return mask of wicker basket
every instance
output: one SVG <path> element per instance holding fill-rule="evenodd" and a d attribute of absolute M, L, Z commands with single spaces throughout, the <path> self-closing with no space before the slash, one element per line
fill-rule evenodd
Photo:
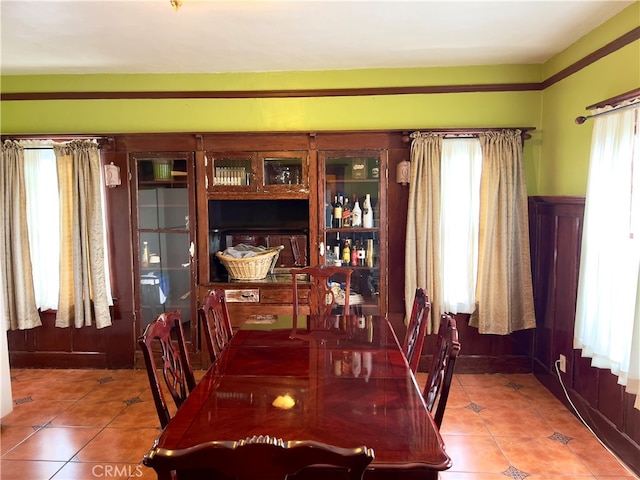
<path fill-rule="evenodd" d="M 229 275 L 232 279 L 243 280 L 255 280 L 264 279 L 268 273 L 272 273 L 280 252 L 285 246 L 278 246 L 266 250 L 252 257 L 244 258 L 235 258 L 223 255 L 223 252 L 217 252 L 216 255 L 228 271 Z"/>

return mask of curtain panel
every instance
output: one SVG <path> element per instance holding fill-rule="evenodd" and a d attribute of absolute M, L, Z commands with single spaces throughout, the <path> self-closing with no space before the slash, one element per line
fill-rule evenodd
<path fill-rule="evenodd" d="M 474 294 L 463 297 L 459 305 L 465 310 L 473 311 L 470 322 L 480 333 L 506 335 L 518 330 L 536 328 L 535 319 L 529 245 L 527 193 L 522 158 L 522 137 L 520 129 L 478 133 L 482 154 L 482 171 L 480 175 L 480 190 L 478 237 L 477 245 L 467 246 L 476 242 L 472 239 L 465 243 L 464 251 L 456 251 L 455 254 L 470 257 L 465 261 L 472 276 L 476 262 L 473 257 L 477 252 L 477 277 L 475 281 L 475 305 L 464 305 Z M 443 301 L 443 249 L 452 248 L 449 241 L 445 245 L 441 238 L 442 225 L 452 221 L 441 216 L 456 209 L 443 209 L 442 174 L 443 134 L 415 132 L 411 136 L 411 179 L 408 208 L 405 263 L 405 309 L 409 313 L 416 286 L 425 288 L 432 302 L 431 332 L 437 331 L 436 321 L 444 309 L 458 303 L 450 299 Z M 464 278 L 463 282 L 473 288 L 474 280 Z M 464 188 L 473 185 L 471 172 Z M 475 227 L 471 226 L 466 230 L 473 237 Z M 470 149 L 464 158 L 474 158 Z"/>
<path fill-rule="evenodd" d="M 416 288 L 424 288 L 431 304 L 427 328 L 427 334 L 438 332 L 442 302 L 441 262 L 440 251 L 440 161 L 442 150 L 443 135 L 437 134 L 416 132 L 410 135 L 413 140 L 411 146 L 411 172 L 406 234 L 405 263 L 405 324 L 408 324 Z"/>
<path fill-rule="evenodd" d="M 522 158 L 522 135 L 520 130 L 504 130 L 479 134 L 483 157 L 481 184 L 478 271 L 478 278 L 476 295 L 477 307 L 470 320 L 470 325 L 478 328 L 479 333 L 505 335 L 519 330 L 536 328 L 531 271 L 526 183 Z"/>
<path fill-rule="evenodd" d="M 98 145 L 90 141 L 74 141 L 64 145 L 54 145 L 58 169 L 58 180 L 60 192 L 61 234 L 60 283 L 60 294 L 56 322 L 57 327 L 68 327 L 73 323 L 75 327 L 90 326 L 94 316 L 97 328 L 103 328 L 111 325 L 111 320 L 105 270 L 105 244 L 101 190 L 101 164 Z"/>
<path fill-rule="evenodd" d="M 4 311 L 2 316 L 5 323 L 5 329 L 29 329 L 41 326 L 41 322 L 35 299 L 32 275 L 32 268 L 28 234 L 24 170 L 23 166 L 24 148 L 16 142 L 7 139 L 1 146 L 0 173 L 0 264 Z"/>
<path fill-rule="evenodd" d="M 584 219 L 573 347 L 581 350 L 581 356 L 592 358 L 591 366 L 610 370 L 618 378 L 618 383 L 625 386 L 628 393 L 636 395 L 635 408 L 640 409 L 640 177 L 640 132 L 636 131 L 640 123 L 640 106 L 610 112 L 610 107 L 594 111 L 599 115 L 594 122 Z"/>

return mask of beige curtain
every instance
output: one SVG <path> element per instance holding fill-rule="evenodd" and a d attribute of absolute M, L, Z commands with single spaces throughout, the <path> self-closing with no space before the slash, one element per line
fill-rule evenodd
<path fill-rule="evenodd" d="M 102 219 L 101 181 L 101 164 L 98 146 L 95 142 L 85 141 L 75 141 L 64 145 L 54 145 L 57 164 L 60 195 L 61 231 L 60 294 L 56 323 L 57 327 L 68 327 L 73 323 L 75 327 L 90 326 L 94 315 L 97 329 L 111 325 L 106 284 L 104 254 L 104 234 Z"/>
<path fill-rule="evenodd" d="M 425 289 L 431 302 L 430 317 L 427 327 L 427 334 L 437 332 L 442 301 L 440 271 L 440 164 L 443 136 L 438 134 L 414 132 L 411 136 L 412 140 L 411 151 L 411 174 L 407 220 L 405 262 L 405 324 L 411 312 L 416 288 L 420 287 Z"/>
<path fill-rule="evenodd" d="M 36 305 L 33 283 L 27 224 L 25 184 L 24 173 L 24 148 L 14 141 L 6 140 L 1 148 L 0 183 L 0 200 L 0 266 L 2 277 L 4 308 L 2 315 L 6 329 L 29 329 L 42 325 Z"/>
<path fill-rule="evenodd" d="M 470 321 L 470 325 L 477 327 L 480 333 L 505 335 L 518 330 L 535 328 L 535 322 L 529 244 L 527 196 L 522 155 L 522 139 L 520 130 L 479 133 L 483 156 L 481 189 L 479 257 L 477 291 L 476 295 L 477 307 Z"/>

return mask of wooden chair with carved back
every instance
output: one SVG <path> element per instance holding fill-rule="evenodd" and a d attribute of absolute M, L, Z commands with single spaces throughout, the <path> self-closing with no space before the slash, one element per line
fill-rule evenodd
<path fill-rule="evenodd" d="M 419 362 L 425 339 L 426 329 L 431 305 L 423 288 L 417 288 L 414 297 L 411 315 L 408 324 L 402 350 L 410 367 L 414 374 L 418 371 Z"/>
<path fill-rule="evenodd" d="M 447 313 L 442 315 L 439 327 L 436 346 L 434 352 L 428 378 L 424 388 L 423 395 L 427 408 L 431 411 L 436 425 L 440 428 L 442 423 L 451 384 L 456 359 L 461 348 L 459 343 L 458 332 L 455 319 L 452 315 Z"/>
<path fill-rule="evenodd" d="M 158 369 L 159 364 L 165 386 L 171 395 L 177 408 L 181 407 L 188 395 L 195 388 L 196 382 L 189 360 L 180 312 L 174 311 L 161 314 L 145 328 L 144 332 L 138 339 L 138 343 L 143 353 L 147 372 L 154 401 L 162 429 L 170 422 L 171 416 L 161 385 Z M 159 356 L 157 353 L 156 344 L 160 347 Z"/>
<path fill-rule="evenodd" d="M 143 463 L 156 469 L 159 480 L 167 480 L 173 477 L 167 472 L 174 471 L 181 480 L 209 478 L 218 478 L 221 474 L 225 479 L 244 480 L 283 480 L 305 468 L 313 466 L 339 467 L 341 471 L 347 470 L 349 480 L 361 480 L 367 467 L 374 458 L 373 450 L 364 446 L 353 448 L 344 448 L 313 441 L 287 441 L 267 436 L 256 436 L 239 441 L 213 441 L 180 450 L 173 451 L 170 457 L 156 457 L 153 450 L 143 458 Z M 332 478 L 331 470 L 325 478 Z"/>
<path fill-rule="evenodd" d="M 293 294 L 293 331 L 297 332 L 298 315 L 302 312 L 299 303 L 300 293 L 300 276 L 308 275 L 308 291 L 307 304 L 304 310 L 309 312 L 309 319 L 313 318 L 316 328 L 322 329 L 329 326 L 322 323 L 328 321 L 332 315 L 349 315 L 350 282 L 353 269 L 329 266 L 309 266 L 300 268 L 294 268 L 290 270 L 292 276 Z M 336 298 L 336 287 L 331 284 L 340 283 L 340 298 Z M 307 330 L 311 329 L 308 324 Z"/>
<path fill-rule="evenodd" d="M 204 298 L 198 312 L 201 322 L 202 331 L 209 353 L 211 362 L 214 362 L 219 356 L 230 340 L 233 335 L 233 330 L 227 305 L 224 289 L 211 289 Z"/>

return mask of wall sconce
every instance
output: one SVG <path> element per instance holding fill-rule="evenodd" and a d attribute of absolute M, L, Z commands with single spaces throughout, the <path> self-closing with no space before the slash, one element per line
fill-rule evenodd
<path fill-rule="evenodd" d="M 104 166 L 105 185 L 110 188 L 114 188 L 115 187 L 121 185 L 120 167 L 111 162 L 111 163 Z"/>
<path fill-rule="evenodd" d="M 403 185 L 406 185 L 410 183 L 410 162 L 406 160 L 402 160 L 397 164 L 396 171 L 396 182 Z"/>

